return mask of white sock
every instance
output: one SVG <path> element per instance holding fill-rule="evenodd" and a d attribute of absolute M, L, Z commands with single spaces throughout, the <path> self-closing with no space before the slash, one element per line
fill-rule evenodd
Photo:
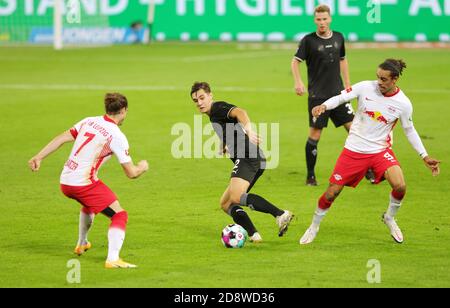
<path fill-rule="evenodd" d="M 322 208 L 317 208 L 313 218 L 312 226 L 316 228 L 319 228 L 321 222 L 327 213 L 328 212 L 328 208 L 327 210 L 320 209 Z"/>
<path fill-rule="evenodd" d="M 108 239 L 109 243 L 108 250 L 108 256 L 107 261 L 113 262 L 119 260 L 119 256 L 125 237 L 125 231 L 121 229 L 115 228 L 110 228 L 108 234 Z"/>
<path fill-rule="evenodd" d="M 89 231 L 92 226 L 95 216 L 95 214 L 87 214 L 82 211 L 80 211 L 79 226 L 79 234 L 78 245 L 86 245 L 88 241 L 87 237 Z"/>
<path fill-rule="evenodd" d="M 395 199 L 391 194 L 390 197 L 390 203 L 388 209 L 386 213 L 387 218 L 391 219 L 395 217 L 397 214 L 401 206 L 402 202 L 402 201 Z"/>

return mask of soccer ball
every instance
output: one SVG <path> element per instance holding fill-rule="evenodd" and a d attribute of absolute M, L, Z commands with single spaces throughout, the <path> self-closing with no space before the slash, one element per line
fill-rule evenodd
<path fill-rule="evenodd" d="M 225 247 L 230 248 L 243 248 L 248 237 L 248 234 L 246 230 L 241 226 L 237 224 L 230 224 L 224 228 L 221 235 L 221 240 Z"/>

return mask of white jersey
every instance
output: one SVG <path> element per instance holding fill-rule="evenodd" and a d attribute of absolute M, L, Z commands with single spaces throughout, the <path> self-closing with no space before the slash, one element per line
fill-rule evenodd
<path fill-rule="evenodd" d="M 60 182 L 62 184 L 72 186 L 86 186 L 98 182 L 97 174 L 102 165 L 111 158 L 112 154 L 115 154 L 121 164 L 131 162 L 132 160 L 129 154 L 129 145 L 127 139 L 113 120 L 105 116 L 87 118 L 76 124 L 70 131 L 75 140 L 73 148 L 69 158 L 65 165 L 61 175 Z"/>
<path fill-rule="evenodd" d="M 346 148 L 354 152 L 366 154 L 374 154 L 379 153 L 391 147 L 391 133 L 399 119 L 405 131 L 409 128 L 413 128 L 412 116 L 413 110 L 411 102 L 405 94 L 400 89 L 394 94 L 390 96 L 384 96 L 381 92 L 378 87 L 377 81 L 365 81 L 357 84 L 351 88 L 343 91 L 339 97 L 339 105 L 343 101 L 347 102 L 357 98 L 358 100 L 358 108 L 345 145 Z M 326 102 L 327 108 L 334 107 L 331 101 Z"/>

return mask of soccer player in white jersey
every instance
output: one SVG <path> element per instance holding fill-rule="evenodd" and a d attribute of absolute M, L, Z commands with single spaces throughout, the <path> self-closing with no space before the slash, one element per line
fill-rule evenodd
<path fill-rule="evenodd" d="M 121 206 L 116 196 L 97 176 L 100 167 L 114 154 L 123 168 L 126 175 L 131 179 L 137 178 L 149 169 L 147 161 L 141 161 L 135 166 L 129 154 L 129 145 L 127 139 L 119 127 L 125 120 L 128 110 L 128 102 L 125 96 L 117 93 L 105 95 L 105 105 L 106 115 L 97 117 L 89 117 L 74 125 L 70 130 L 66 131 L 54 139 L 28 162 L 32 171 L 38 171 L 43 160 L 58 149 L 65 143 L 74 142 L 70 156 L 65 165 L 60 178 L 61 190 L 66 196 L 79 202 L 82 206 L 79 223 L 79 240 L 74 252 L 80 256 L 93 246 L 87 239 L 88 233 L 93 223 L 95 215 L 101 213 L 111 219 L 111 223 L 108 234 L 108 256 L 105 264 L 105 268 L 135 268 L 136 266 L 121 260 L 119 256 L 125 237 L 125 231 L 128 220 L 128 214 Z"/>
<path fill-rule="evenodd" d="M 311 225 L 300 240 L 300 244 L 304 245 L 313 242 L 319 230 L 320 223 L 333 203 L 345 186 L 356 187 L 364 177 L 368 169 L 372 169 L 375 174 L 375 184 L 379 183 L 386 179 L 392 187 L 389 206 L 382 219 L 389 229 L 391 235 L 397 243 L 402 243 L 404 239 L 403 235 L 396 222 L 395 217 L 400 208 L 406 192 L 406 186 L 402 170 L 391 148 L 391 132 L 399 120 L 410 143 L 423 160 L 426 166 L 431 169 L 433 176 L 437 176 L 440 172 L 439 165 L 440 161 L 432 158 L 428 155 L 419 135 L 414 127 L 412 119 L 413 108 L 409 99 L 396 84 L 406 65 L 402 60 L 387 59 L 377 70 L 377 81 L 366 81 L 358 83 L 351 88 L 343 91 L 340 95 L 331 98 L 321 105 L 314 108 L 313 113 L 314 117 L 318 117 L 322 114 L 356 98 L 358 99 L 358 109 L 343 151 L 337 162 L 336 166 L 330 180 L 330 186 L 320 199 Z"/>

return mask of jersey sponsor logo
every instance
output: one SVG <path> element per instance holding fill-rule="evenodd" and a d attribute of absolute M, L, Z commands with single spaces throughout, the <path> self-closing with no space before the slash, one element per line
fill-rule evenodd
<path fill-rule="evenodd" d="M 367 110 L 363 112 L 375 121 L 377 121 L 381 123 L 385 123 L 387 125 L 389 124 L 388 120 L 384 117 L 382 113 L 377 111 L 369 111 Z"/>
<path fill-rule="evenodd" d="M 334 177 L 336 181 L 342 181 L 343 179 L 343 177 L 339 174 L 334 174 Z"/>

